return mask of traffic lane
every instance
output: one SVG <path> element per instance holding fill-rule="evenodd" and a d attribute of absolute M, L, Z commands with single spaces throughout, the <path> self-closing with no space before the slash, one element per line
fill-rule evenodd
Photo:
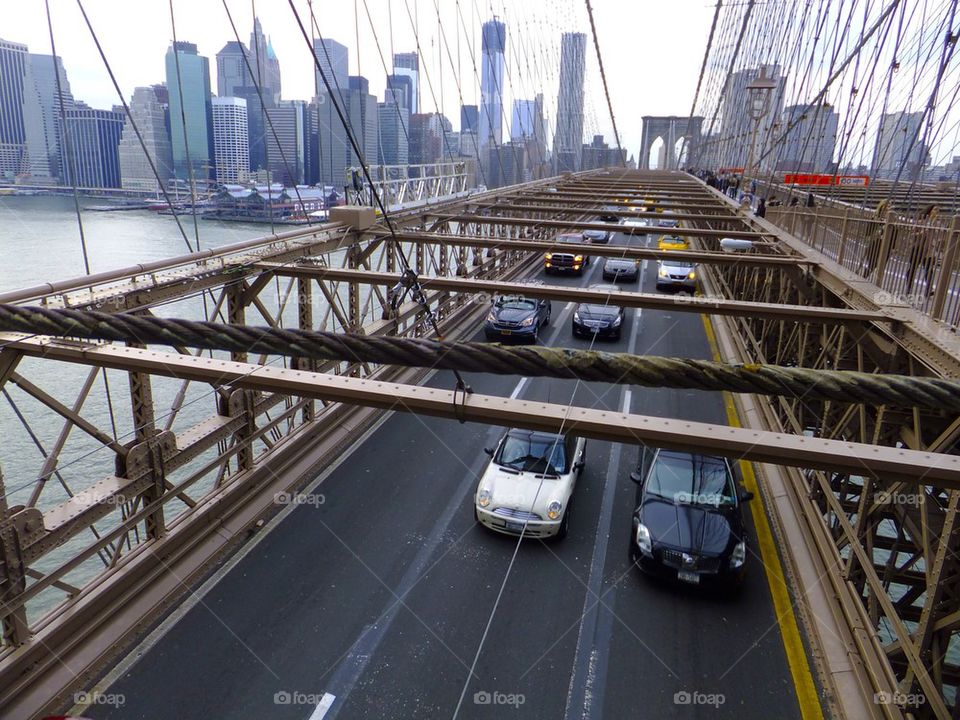
<path fill-rule="evenodd" d="M 563 714 L 582 612 L 601 499 L 611 444 L 588 441 L 587 462 L 576 488 L 568 536 L 562 540 L 523 540 L 494 533 L 474 524 L 472 499 L 460 510 L 458 522 L 466 531 L 442 553 L 409 598 L 410 614 L 398 618 L 376 658 L 339 710 L 338 718 L 430 717 L 451 715 L 467 683 L 460 718 L 499 718 L 506 709 L 518 711 L 519 717 L 559 717 Z M 523 385 L 522 399 L 618 409 L 618 402 L 606 384 L 537 378 Z M 452 648 L 471 665 L 492 614 L 492 621 L 470 682 L 463 666 L 445 659 L 445 648 Z M 558 322 L 549 335 L 554 345 L 571 344 L 568 318 L 555 313 Z M 498 602 L 500 586 L 511 562 L 510 577 Z"/>
<path fill-rule="evenodd" d="M 396 592 L 409 568 L 419 561 L 425 538 L 445 534 L 450 518 L 443 515 L 452 504 L 461 510 L 476 484 L 484 447 L 497 437 L 488 427 L 396 413 L 316 489 L 323 499 L 300 505 L 268 534 L 111 688 L 127 700 L 121 708 L 98 706 L 89 711 L 96 718 L 154 718 L 159 715 L 183 718 L 302 718 L 308 716 L 298 704 L 275 705 L 276 692 L 296 697 L 317 697 L 326 691 L 325 681 L 340 659 L 397 601 Z M 477 393 L 510 395 L 517 378 L 477 375 L 468 378 Z M 439 373 L 428 383 L 435 387 L 451 388 L 456 383 L 451 373 Z M 447 654 L 443 664 L 457 661 Z"/>
<path fill-rule="evenodd" d="M 630 481 L 618 484 L 604 587 L 607 603 L 612 606 L 611 635 L 603 708 L 605 717 L 617 717 L 626 710 L 649 716 L 735 718 L 801 717 L 780 631 L 756 542 L 751 513 L 744 507 L 744 516 L 749 531 L 746 581 L 739 592 L 730 594 L 648 578 L 631 565 L 628 554 L 637 489 Z M 699 314 L 646 311 L 638 352 L 667 356 L 712 358 Z M 727 422 L 721 393 L 633 388 L 633 412 L 722 424 Z M 636 468 L 638 449 L 623 446 L 622 468 Z M 643 281 L 646 287 L 655 284 L 655 267 L 649 267 Z"/>

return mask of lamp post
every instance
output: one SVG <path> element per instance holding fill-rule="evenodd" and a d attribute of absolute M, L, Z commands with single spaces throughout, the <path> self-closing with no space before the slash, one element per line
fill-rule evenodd
<path fill-rule="evenodd" d="M 753 176 L 753 163 L 758 131 L 761 120 L 765 117 L 769 109 L 770 96 L 777 85 L 776 81 L 767 75 L 767 67 L 761 67 L 759 76 L 746 86 L 748 97 L 748 112 L 750 117 L 754 122 L 754 126 L 748 156 L 748 161 L 744 169 L 743 183 L 745 187 L 748 176 Z"/>

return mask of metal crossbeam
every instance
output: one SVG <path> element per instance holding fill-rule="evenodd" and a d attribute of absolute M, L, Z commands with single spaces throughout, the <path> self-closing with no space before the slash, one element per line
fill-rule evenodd
<path fill-rule="evenodd" d="M 568 431 L 585 437 L 614 442 L 665 447 L 688 452 L 709 452 L 734 458 L 908 481 L 939 484 L 943 487 L 960 488 L 960 457 L 956 456 L 693 422 L 473 394 L 467 395 L 431 388 L 301 371 L 109 345 L 83 347 L 23 335 L 7 334 L 1 336 L 4 344 L 30 356 L 124 370 L 135 370 L 151 374 L 247 389 L 476 422 L 551 432 Z"/>
<path fill-rule="evenodd" d="M 608 302 L 624 307 L 726 315 L 739 315 L 801 321 L 831 323 L 882 321 L 888 319 L 882 312 L 850 309 L 752 302 L 648 293 L 624 292 L 611 293 L 560 286 L 472 279 L 455 277 L 421 277 L 420 282 L 424 289 L 444 290 L 468 293 L 507 294 L 525 295 L 558 301 L 591 302 L 602 305 Z M 306 277 L 329 280 L 362 282 L 392 287 L 402 280 L 401 274 L 331 268 L 312 265 L 291 266 L 265 262 L 257 263 L 255 267 L 281 276 Z"/>
<path fill-rule="evenodd" d="M 535 219 L 509 216 L 462 214 L 426 213 L 426 216 L 449 222 L 508 225 L 528 227 L 567 229 L 572 230 L 611 230 L 611 224 L 600 222 Z M 721 238 L 728 237 L 763 241 L 765 234 L 753 231 L 732 229 L 718 230 L 699 228 L 671 228 L 647 226 L 638 227 L 618 226 L 618 231 L 627 234 L 682 235 L 694 237 Z"/>

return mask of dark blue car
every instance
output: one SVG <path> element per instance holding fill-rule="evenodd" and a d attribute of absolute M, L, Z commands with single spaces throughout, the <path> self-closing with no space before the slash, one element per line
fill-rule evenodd
<path fill-rule="evenodd" d="M 535 343 L 539 341 L 539 329 L 549 324 L 551 313 L 551 301 L 521 296 L 498 296 L 494 301 L 485 321 L 484 330 L 487 341 L 508 341 L 512 340 Z"/>

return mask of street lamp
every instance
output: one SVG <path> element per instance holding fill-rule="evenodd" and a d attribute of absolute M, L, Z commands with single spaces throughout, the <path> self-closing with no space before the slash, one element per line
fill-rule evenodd
<path fill-rule="evenodd" d="M 746 86 L 748 97 L 748 112 L 750 117 L 754 122 L 754 127 L 748 155 L 748 161 L 745 167 L 744 176 L 744 186 L 748 175 L 753 175 L 753 160 L 759 126 L 762 119 L 768 113 L 770 98 L 773 91 L 777 86 L 777 82 L 773 78 L 768 76 L 766 67 L 761 67 L 759 76 Z"/>

